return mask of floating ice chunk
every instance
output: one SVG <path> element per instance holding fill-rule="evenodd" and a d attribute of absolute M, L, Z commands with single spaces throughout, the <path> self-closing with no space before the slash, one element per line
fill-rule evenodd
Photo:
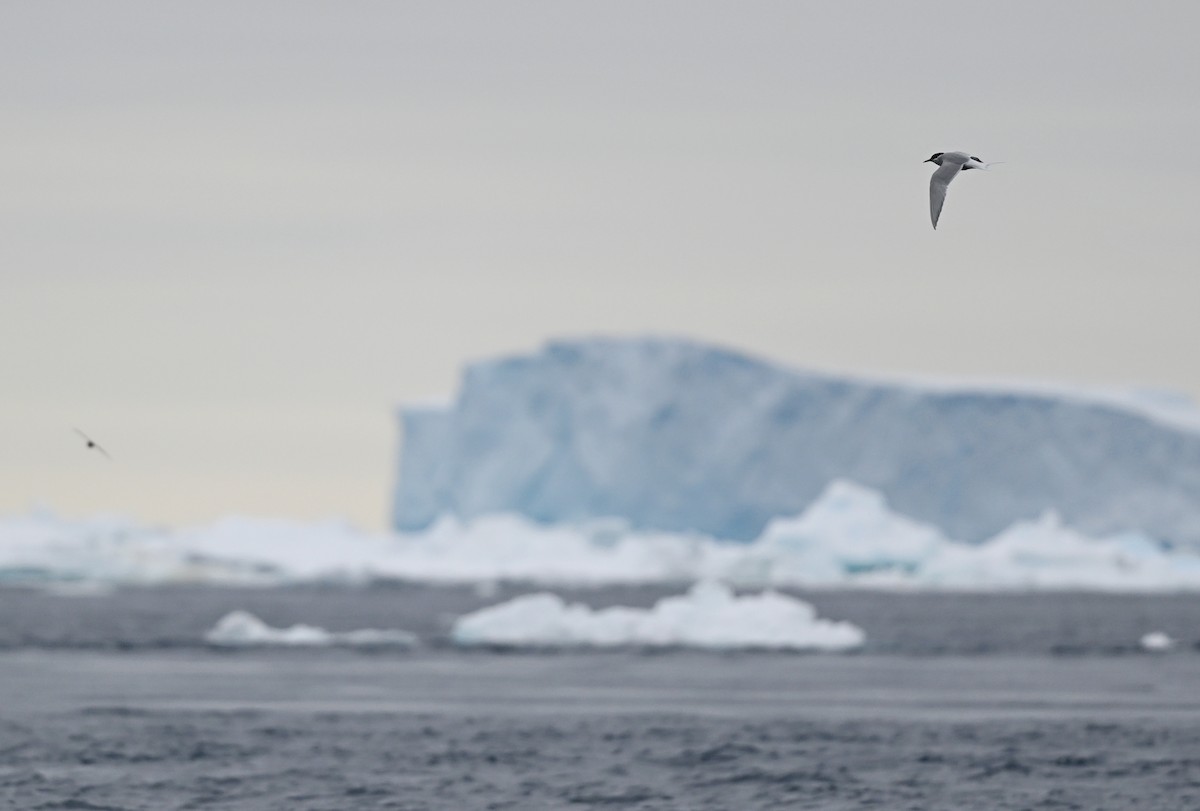
<path fill-rule="evenodd" d="M 418 640 L 414 634 L 401 630 L 362 629 L 343 633 L 334 633 L 319 627 L 297 624 L 287 628 L 275 628 L 268 625 L 249 612 L 238 610 L 226 614 L 205 635 L 205 640 L 210 644 L 223 647 L 257 647 L 261 646 L 314 647 L 339 645 L 357 647 L 414 647 Z"/>
<path fill-rule="evenodd" d="M 949 541 L 934 527 L 914 521 L 890 510 L 882 494 L 851 482 L 835 480 L 811 506 L 797 517 L 773 519 L 759 539 L 749 546 L 748 553 L 757 548 L 771 561 L 773 582 L 802 583 L 835 583 L 854 576 L 883 571 L 912 573 Z"/>
<path fill-rule="evenodd" d="M 398 629 L 358 629 L 346 632 L 331 634 L 333 644 L 355 647 L 384 647 L 407 648 L 416 647 L 419 643 L 419 639 L 414 633 Z"/>
<path fill-rule="evenodd" d="M 229 646 L 283 645 L 289 646 L 322 645 L 330 644 L 331 636 L 326 630 L 317 627 L 299 624 L 283 629 L 271 627 L 249 612 L 237 610 L 229 613 L 222 617 L 211 630 L 206 633 L 205 638 L 210 644 Z"/>
<path fill-rule="evenodd" d="M 1142 536 L 1134 534 L 1092 539 L 1064 525 L 1056 514 L 1049 512 L 1036 521 L 1018 523 L 978 547 L 950 543 L 943 546 L 918 569 L 920 578 L 925 586 L 994 589 L 1096 589 L 1112 591 L 1194 589 L 1200 584 L 1200 558 L 1190 553 L 1169 553 Z"/>
<path fill-rule="evenodd" d="M 692 647 L 710 649 L 848 650 L 862 645 L 866 635 L 851 623 L 819 619 L 810 604 L 773 592 L 737 597 L 727 586 L 711 581 L 697 583 L 686 595 L 663 598 L 651 609 L 620 607 L 595 610 L 580 604 L 568 604 L 552 593 L 529 594 L 467 615 L 457 620 L 450 635 L 459 646 L 490 645 L 521 647 Z"/>
<path fill-rule="evenodd" d="M 1140 645 L 1144 650 L 1152 652 L 1164 652 L 1174 647 L 1176 643 L 1170 636 L 1163 632 L 1158 631 L 1145 634 L 1140 641 Z"/>

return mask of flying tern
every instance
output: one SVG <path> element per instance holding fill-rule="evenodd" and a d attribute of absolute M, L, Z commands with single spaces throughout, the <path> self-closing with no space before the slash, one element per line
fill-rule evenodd
<path fill-rule="evenodd" d="M 960 172 L 972 169 L 986 169 L 993 163 L 987 163 L 965 152 L 937 152 L 924 162 L 934 162 L 939 168 L 933 173 L 930 183 L 930 210 L 933 227 L 936 229 L 949 184 Z"/>
<path fill-rule="evenodd" d="M 98 444 L 82 431 L 77 428 L 73 429 L 79 436 L 85 440 L 87 449 L 94 449 L 110 460 L 112 460 L 111 456 L 103 447 Z"/>

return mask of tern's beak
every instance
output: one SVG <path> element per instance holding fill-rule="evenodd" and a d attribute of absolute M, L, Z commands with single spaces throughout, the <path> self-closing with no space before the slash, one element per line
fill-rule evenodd
<path fill-rule="evenodd" d="M 931 159 L 927 159 L 921 162 L 934 162 L 932 158 Z"/>

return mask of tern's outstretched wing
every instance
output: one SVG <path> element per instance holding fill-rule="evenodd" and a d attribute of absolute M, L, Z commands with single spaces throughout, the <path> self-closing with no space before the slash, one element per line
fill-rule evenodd
<path fill-rule="evenodd" d="M 948 185 L 961 171 L 962 165 L 958 163 L 945 162 L 933 173 L 930 183 L 930 211 L 933 228 L 936 229 L 946 196 Z"/>

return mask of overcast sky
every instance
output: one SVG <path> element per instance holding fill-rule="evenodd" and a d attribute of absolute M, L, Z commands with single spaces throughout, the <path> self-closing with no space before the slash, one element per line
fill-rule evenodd
<path fill-rule="evenodd" d="M 1170 387 L 1200 395 L 1200 85 L 1200 5 L 1181 2 L 882 3 L 722 2 L 86 3 L 37 1 L 0 5 L 0 510 L 14 514 L 40 503 L 72 516 L 106 510 L 179 525 L 237 512 L 304 519 L 341 515 L 370 528 L 384 525 L 397 448 L 394 404 L 450 394 L 465 360 L 532 348 L 553 336 L 659 333 L 694 336 L 810 368 Z M 937 233 L 928 224 L 928 155 L 959 148 L 1004 165 L 963 176 L 952 186 Z M 84 428 L 110 449 L 114 462 L 83 452 L 70 427 Z"/>

